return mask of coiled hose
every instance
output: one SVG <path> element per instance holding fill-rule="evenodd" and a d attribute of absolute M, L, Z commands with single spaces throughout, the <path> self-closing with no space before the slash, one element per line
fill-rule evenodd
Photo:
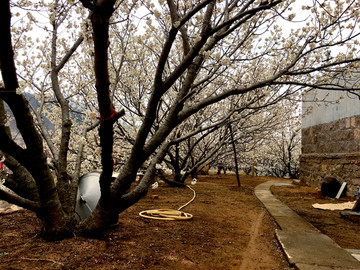
<path fill-rule="evenodd" d="M 195 190 L 190 187 L 191 186 L 186 185 L 189 189 L 193 191 L 193 197 L 190 201 L 178 208 L 178 210 L 170 209 L 158 209 L 146 210 L 139 213 L 140 216 L 145 218 L 161 220 L 188 220 L 193 218 L 193 215 L 182 211 L 181 210 L 190 204 L 196 198 L 196 194 Z"/>

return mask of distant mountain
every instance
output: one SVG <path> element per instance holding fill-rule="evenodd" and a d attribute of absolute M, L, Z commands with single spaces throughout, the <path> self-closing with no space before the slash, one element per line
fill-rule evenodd
<path fill-rule="evenodd" d="M 23 94 L 28 101 L 31 106 L 36 110 L 39 108 L 40 104 L 33 94 L 27 92 L 23 93 Z M 16 121 L 13 119 L 12 119 L 9 124 L 10 124 L 10 129 L 13 136 L 16 136 L 18 134 L 18 130 L 16 125 Z M 44 124 L 47 130 L 54 130 L 54 126 L 50 121 L 49 119 L 42 115 Z M 13 113 L 10 109 L 6 103 L 5 104 L 5 110 L 8 115 L 10 115 L 10 117 L 13 117 Z"/>
<path fill-rule="evenodd" d="M 36 110 L 39 108 L 40 104 L 33 94 L 26 92 L 22 93 L 26 98 L 33 109 Z M 83 120 L 83 115 L 81 112 L 80 108 L 72 108 L 72 112 L 70 114 L 72 119 L 74 123 L 81 123 Z M 50 131 L 50 130 L 54 130 L 55 126 L 54 125 L 48 118 L 43 115 L 42 114 L 43 121 L 46 129 Z M 10 124 L 10 128 L 13 135 L 15 135 L 19 132 L 16 126 L 16 121 L 11 119 Z M 8 114 L 12 117 L 13 117 L 13 113 L 12 112 L 6 103 L 5 104 L 5 109 L 7 113 Z M 52 107 L 55 106 L 54 103 L 49 103 L 46 105 L 50 111 Z"/>

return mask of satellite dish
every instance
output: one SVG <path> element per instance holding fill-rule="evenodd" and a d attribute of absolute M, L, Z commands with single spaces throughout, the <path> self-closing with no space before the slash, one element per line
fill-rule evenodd
<path fill-rule="evenodd" d="M 99 172 L 94 172 L 83 175 L 79 178 L 79 183 L 76 202 L 75 211 L 77 217 L 80 221 L 85 220 L 89 216 L 96 206 L 101 194 L 100 190 L 100 186 L 99 182 L 100 174 Z"/>
<path fill-rule="evenodd" d="M 78 220 L 81 221 L 85 220 L 91 213 L 95 208 L 101 195 L 99 182 L 100 176 L 100 172 L 91 172 L 84 175 L 80 177 L 78 189 L 75 209 L 75 213 Z M 118 173 L 113 173 L 111 181 L 114 181 L 118 175 Z"/>

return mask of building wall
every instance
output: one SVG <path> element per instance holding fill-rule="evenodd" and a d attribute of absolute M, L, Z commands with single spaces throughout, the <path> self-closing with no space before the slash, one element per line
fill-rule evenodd
<path fill-rule="evenodd" d="M 300 176 L 301 180 L 308 184 L 315 186 L 320 187 L 325 177 L 329 176 L 334 177 L 341 182 L 345 181 L 348 185 L 348 195 L 353 195 L 357 194 L 360 184 L 360 100 L 354 96 L 345 96 L 340 103 L 336 103 L 337 98 L 344 92 L 336 92 L 331 96 L 336 100 L 330 103 L 325 103 L 321 106 L 318 106 L 319 102 L 309 102 L 317 94 L 311 93 L 303 98 L 309 100 L 303 104 L 303 111 L 305 111 L 310 104 L 315 108 L 310 114 L 306 115 L 303 121 L 302 136 L 302 154 L 300 158 Z"/>
<path fill-rule="evenodd" d="M 342 91 L 333 91 L 329 92 L 321 90 L 318 91 L 314 90 L 307 93 L 303 96 L 303 106 L 302 110 L 305 115 L 302 122 L 302 127 L 305 128 L 334 121 L 341 119 L 348 118 L 353 116 L 360 115 L 360 101 L 358 97 L 352 94 Z M 307 111 L 311 111 L 311 114 L 305 114 Z"/>

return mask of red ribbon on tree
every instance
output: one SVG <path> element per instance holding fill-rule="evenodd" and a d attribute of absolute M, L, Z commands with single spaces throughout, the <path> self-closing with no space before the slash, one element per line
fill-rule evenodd
<path fill-rule="evenodd" d="M 116 114 L 116 110 L 114 108 L 112 115 L 111 113 L 110 117 L 106 118 L 102 118 L 101 115 L 100 113 L 100 117 L 97 118 L 103 123 L 105 121 L 109 120 Z"/>

